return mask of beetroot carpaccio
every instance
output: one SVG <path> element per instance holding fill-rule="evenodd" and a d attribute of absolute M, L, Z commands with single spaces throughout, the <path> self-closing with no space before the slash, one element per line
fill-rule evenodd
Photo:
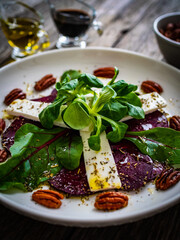
<path fill-rule="evenodd" d="M 130 142 L 126 140 L 122 140 L 121 142 L 114 144 L 111 143 L 111 147 L 117 168 L 121 180 L 122 186 L 122 190 L 130 191 L 133 190 L 137 190 L 153 179 L 154 179 L 161 173 L 164 168 L 163 164 L 158 162 L 154 162 L 149 156 L 143 154 L 137 149 L 135 145 Z M 79 196 L 80 195 L 87 195 L 91 194 L 88 184 L 85 167 L 83 159 L 82 158 L 80 164 L 77 169 L 73 170 L 68 170 L 64 168 L 55 176 L 49 180 L 50 185 L 60 191 L 62 191 L 71 195 Z M 168 127 L 168 123 L 166 118 L 160 111 L 156 111 L 147 115 L 146 115 L 145 119 L 141 120 L 132 119 L 125 122 L 128 124 L 128 130 L 133 131 L 138 131 L 147 130 L 156 127 Z M 23 124 L 27 123 L 31 123 L 40 126 L 40 123 L 29 120 L 22 117 L 19 117 L 14 120 L 10 126 L 4 133 L 2 137 L 2 142 L 4 147 L 9 150 L 9 148 L 13 145 L 15 133 Z M 43 98 L 35 99 L 35 101 L 53 101 L 56 94 L 54 90 L 51 95 L 47 97 Z"/>

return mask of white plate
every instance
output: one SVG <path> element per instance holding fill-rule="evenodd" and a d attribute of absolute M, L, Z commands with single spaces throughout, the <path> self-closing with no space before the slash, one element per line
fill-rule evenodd
<path fill-rule="evenodd" d="M 135 53 L 116 49 L 94 48 L 88 48 L 86 49 L 78 49 L 56 50 L 33 56 L 18 62 L 9 65 L 0 70 L 0 87 L 1 91 L 0 98 L 0 111 L 5 107 L 2 103 L 5 96 L 8 92 L 14 88 L 19 87 L 25 90 L 27 89 L 27 83 L 33 83 L 46 74 L 52 73 L 56 76 L 60 76 L 63 71 L 70 69 L 81 69 L 82 71 L 92 73 L 93 69 L 105 66 L 116 66 L 120 69 L 119 78 L 131 83 L 139 84 L 143 81 L 149 79 L 160 83 L 164 90 L 162 96 L 167 100 L 169 108 L 172 114 L 180 114 L 179 107 L 180 73 L 178 70 L 168 65 Z M 166 191 L 156 191 L 153 184 L 150 183 L 138 193 L 129 193 L 129 203 L 127 207 L 118 211 L 108 212 L 103 212 L 95 210 L 94 206 L 94 196 L 83 200 L 78 198 L 64 199 L 61 208 L 57 210 L 52 210 L 36 204 L 31 199 L 31 193 L 23 193 L 17 190 L 0 193 L 0 202 L 4 205 L 24 215 L 46 222 L 68 226 L 80 226 L 84 227 L 91 226 L 107 226 L 121 224 L 138 220 L 150 216 L 163 210 L 173 205 L 179 201 L 180 197 L 180 183 Z"/>

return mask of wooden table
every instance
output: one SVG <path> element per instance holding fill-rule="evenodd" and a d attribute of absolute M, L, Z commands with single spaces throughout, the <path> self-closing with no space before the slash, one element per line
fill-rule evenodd
<path fill-rule="evenodd" d="M 139 240 L 144 239 L 149 240 L 153 239 L 164 240 L 176 240 L 180 239 L 179 231 L 180 223 L 179 212 L 180 214 L 180 204 L 154 216 L 134 223 L 125 224 L 121 226 L 117 226 L 104 228 L 83 228 L 56 226 L 33 220 L 18 214 L 0 205 L 0 239 L 4 240 L 19 239 L 23 240 L 36 239 L 40 240 L 53 239 L 64 239 L 73 240 L 77 239 L 81 240 L 88 239 L 135 239 Z M 180 11 L 180 7 L 179 0 L 119 0 L 85 0 L 96 8 L 98 19 L 104 24 L 104 33 L 100 38 L 94 30 L 90 29 L 88 33 L 91 40 L 88 46 L 98 46 L 120 48 L 134 51 L 164 61 L 156 42 L 152 27 L 155 18 L 165 13 L 176 11 Z M 55 48 L 55 44 L 58 37 L 58 34 L 50 16 L 47 4 L 41 0 L 23 0 L 33 6 L 43 14 L 45 21 L 45 28 L 49 34 L 51 43 L 51 48 Z M 11 50 L 1 30 L 0 31 L 0 62 L 1 66 L 9 61 Z"/>

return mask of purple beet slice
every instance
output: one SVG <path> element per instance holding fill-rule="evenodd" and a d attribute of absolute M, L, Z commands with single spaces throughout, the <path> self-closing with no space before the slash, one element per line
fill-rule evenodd
<path fill-rule="evenodd" d="M 87 179 L 84 161 L 82 158 L 79 167 L 74 170 L 68 170 L 64 168 L 59 172 L 56 176 L 49 180 L 49 182 L 51 185 L 52 186 L 58 190 L 62 191 L 71 195 L 79 196 L 80 195 L 86 195 L 90 194 L 90 191 Z"/>
<path fill-rule="evenodd" d="M 111 147 L 117 168 L 121 181 L 122 185 L 122 189 L 127 191 L 136 190 L 145 185 L 145 184 L 153 179 L 161 173 L 164 168 L 163 165 L 157 162 L 153 162 L 153 160 L 147 155 L 142 154 L 137 148 L 135 145 L 130 142 L 126 140 L 123 140 L 117 144 L 113 145 L 111 145 Z"/>
<path fill-rule="evenodd" d="M 119 143 L 115 144 L 111 144 L 111 146 L 117 167 L 120 178 L 122 182 L 122 189 L 127 190 L 136 190 L 143 186 L 148 182 L 153 179 L 160 174 L 163 169 L 163 165 L 159 163 L 153 162 L 149 156 L 143 154 L 137 149 L 135 145 L 128 141 L 124 140 Z M 89 187 L 88 183 L 83 159 L 82 159 L 79 167 L 72 171 L 66 169 L 62 169 L 56 176 L 49 180 L 49 184 L 58 190 L 65 192 L 71 195 L 87 195 L 91 193 Z M 142 120 L 137 120 L 133 119 L 126 122 L 130 128 L 127 130 L 136 131 L 145 130 L 155 127 L 167 127 L 168 125 L 166 118 L 163 114 L 158 111 L 155 112 L 147 115 L 146 114 L 146 118 Z M 10 126 L 3 134 L 2 139 L 3 146 L 7 149 L 11 147 L 14 142 L 15 133 L 23 124 L 27 123 L 31 123 L 40 126 L 40 123 L 29 120 L 22 117 L 17 117 L 14 121 Z"/>
<path fill-rule="evenodd" d="M 157 127 L 168 127 L 168 123 L 167 119 L 165 115 L 159 111 L 156 111 L 146 115 L 144 119 L 133 119 L 126 121 L 126 123 L 128 126 L 128 131 L 143 131 L 151 129 Z"/>
<path fill-rule="evenodd" d="M 2 143 L 3 147 L 7 149 L 9 152 L 10 147 L 14 144 L 14 139 L 16 131 L 23 125 L 27 123 L 30 123 L 36 125 L 40 127 L 41 125 L 41 124 L 32 120 L 30 120 L 20 116 L 21 117 L 17 117 L 5 131 L 2 136 Z"/>
<path fill-rule="evenodd" d="M 49 96 L 46 96 L 44 97 L 33 99 L 30 100 L 35 101 L 41 102 L 50 103 L 54 101 L 57 95 L 57 90 L 55 89 L 54 88 Z"/>

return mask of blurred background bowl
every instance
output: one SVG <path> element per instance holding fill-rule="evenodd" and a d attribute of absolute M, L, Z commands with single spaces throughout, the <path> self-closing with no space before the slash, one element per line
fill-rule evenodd
<path fill-rule="evenodd" d="M 167 24 L 172 23 L 179 24 L 180 26 L 180 12 L 175 12 L 173 13 L 168 13 L 161 16 L 156 19 L 153 26 L 156 37 L 160 50 L 164 57 L 167 62 L 172 65 L 178 68 L 180 68 L 180 42 L 178 42 L 167 37 L 161 33 L 161 29 L 166 29 Z"/>

